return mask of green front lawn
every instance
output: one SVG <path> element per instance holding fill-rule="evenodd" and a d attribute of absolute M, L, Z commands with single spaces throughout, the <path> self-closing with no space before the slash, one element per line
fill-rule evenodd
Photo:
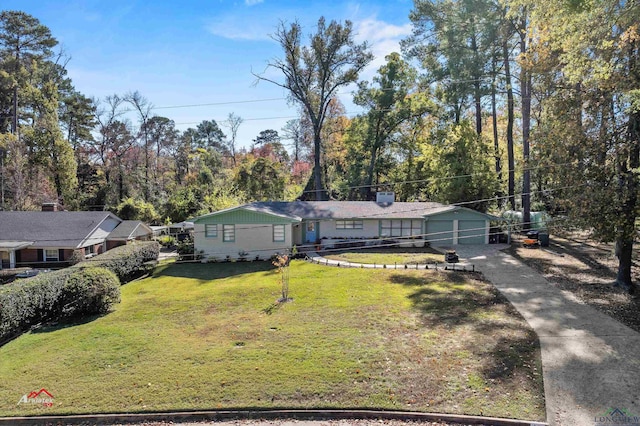
<path fill-rule="evenodd" d="M 279 277 L 268 263 L 190 264 L 163 266 L 153 277 L 122 286 L 122 302 L 111 314 L 80 324 L 43 329 L 22 336 L 0 348 L 0 417 L 40 414 L 234 408 L 247 407 L 364 407 L 487 415 L 542 420 L 545 415 L 539 351 L 536 336 L 490 286 L 462 275 L 417 271 L 343 269 L 326 267 L 295 261 L 290 268 L 290 295 L 295 301 L 279 306 L 273 304 L 279 296 Z M 53 407 L 17 405 L 21 395 L 45 387 L 55 398 Z"/>
<path fill-rule="evenodd" d="M 386 264 L 390 265 L 397 264 L 423 264 L 444 263 L 444 255 L 436 250 L 429 248 L 411 248 L 391 247 L 389 248 L 367 248 L 351 251 L 347 250 L 335 251 L 333 250 L 321 253 L 325 258 L 346 262 L 368 264 Z"/>

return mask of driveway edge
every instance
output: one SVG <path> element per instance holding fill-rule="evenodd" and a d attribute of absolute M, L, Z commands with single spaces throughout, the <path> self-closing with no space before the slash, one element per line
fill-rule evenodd
<path fill-rule="evenodd" d="M 281 419 L 314 420 L 373 419 L 411 421 L 440 421 L 467 424 L 494 426 L 548 426 L 543 422 L 487 417 L 433 413 L 384 411 L 370 410 L 222 410 L 218 411 L 199 411 L 187 412 L 99 414 L 56 416 L 18 417 L 0 417 L 0 425 L 15 425 L 20 426 L 43 425 L 61 425 L 132 423 L 139 423 L 153 421 L 178 422 L 213 421 L 236 420 L 272 420 Z"/>

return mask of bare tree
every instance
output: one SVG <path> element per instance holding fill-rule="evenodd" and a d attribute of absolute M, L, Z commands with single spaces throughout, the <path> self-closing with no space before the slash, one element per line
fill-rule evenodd
<path fill-rule="evenodd" d="M 150 165 L 149 130 L 148 121 L 152 113 L 153 106 L 148 99 L 143 96 L 137 91 L 126 94 L 123 100 L 128 103 L 134 108 L 138 115 L 140 122 L 139 136 L 142 140 L 142 143 L 144 147 L 145 163 L 145 177 L 144 192 L 145 200 L 149 200 L 150 193 L 149 174 Z"/>
<path fill-rule="evenodd" d="M 272 38 L 280 44 L 284 52 L 284 59 L 277 58 L 268 63 L 268 67 L 275 68 L 284 74 L 284 81 L 277 81 L 259 74 L 254 74 L 259 81 L 267 81 L 288 90 L 290 101 L 300 104 L 308 115 L 313 125 L 314 137 L 314 178 L 315 200 L 327 199 L 327 194 L 323 187 L 322 179 L 321 156 L 321 132 L 330 102 L 336 95 L 337 89 L 356 81 L 360 72 L 372 61 L 373 55 L 369 52 L 367 43 L 356 44 L 353 38 L 352 23 L 346 20 L 344 25 L 332 20 L 327 27 L 324 16 L 317 23 L 317 32 L 310 36 L 309 46 L 302 46 L 302 26 L 297 22 L 287 25 L 282 21 Z"/>
<path fill-rule="evenodd" d="M 99 160 L 102 165 L 106 169 L 108 165 L 110 148 L 109 129 L 114 122 L 119 120 L 124 113 L 122 108 L 123 99 L 116 94 L 105 97 L 104 103 L 97 99 L 93 99 L 93 103 L 98 106 L 96 113 L 96 120 L 98 124 L 98 130 L 99 135 L 97 139 L 93 141 L 91 152 Z M 106 172 L 105 177 L 108 183 L 110 183 L 109 176 Z"/>
<path fill-rule="evenodd" d="M 240 126 L 244 121 L 244 119 L 232 112 L 228 116 L 226 121 L 222 123 L 224 127 L 229 128 L 230 136 L 228 140 L 228 146 L 232 159 L 235 168 L 236 165 L 236 155 L 237 133 Z"/>
<path fill-rule="evenodd" d="M 304 144 L 304 138 L 303 131 L 300 119 L 293 119 L 288 121 L 282 129 L 283 139 L 287 140 L 291 140 L 291 145 L 293 149 L 293 158 L 294 162 L 299 162 L 303 151 L 306 147 Z"/>

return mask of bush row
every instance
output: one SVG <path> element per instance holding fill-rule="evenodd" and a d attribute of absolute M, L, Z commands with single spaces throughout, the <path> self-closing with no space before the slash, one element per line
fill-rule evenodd
<path fill-rule="evenodd" d="M 109 311 L 114 303 L 118 303 L 120 299 L 120 282 L 114 273 L 104 268 L 94 267 L 85 268 L 70 268 L 39 275 L 35 277 L 18 281 L 0 288 L 0 342 L 20 333 L 32 326 L 39 323 L 82 317 L 88 315 L 105 313 Z"/>
<path fill-rule="evenodd" d="M 116 247 L 87 261 L 74 265 L 74 268 L 80 267 L 81 268 L 97 266 L 109 269 L 116 274 L 123 284 L 149 270 L 148 262 L 157 260 L 159 254 L 160 246 L 156 241 L 145 241 Z"/>
<path fill-rule="evenodd" d="M 148 270 L 150 261 L 158 259 L 159 245 L 155 242 L 138 242 L 134 244 L 117 247 L 91 259 L 77 264 L 69 268 L 38 275 L 32 278 L 18 281 L 0 288 L 0 342 L 24 331 L 35 324 L 63 320 L 108 312 L 114 304 L 120 301 L 120 282 L 124 283 Z"/>

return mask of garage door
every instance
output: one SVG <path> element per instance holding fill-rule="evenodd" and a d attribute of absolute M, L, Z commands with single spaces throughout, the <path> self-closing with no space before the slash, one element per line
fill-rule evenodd
<path fill-rule="evenodd" d="M 427 240 L 434 246 L 449 246 L 453 245 L 453 220 L 427 220 L 426 224 Z"/>
<path fill-rule="evenodd" d="M 464 245 L 477 244 L 485 244 L 486 224 L 485 220 L 460 220 L 458 223 L 458 244 Z"/>

